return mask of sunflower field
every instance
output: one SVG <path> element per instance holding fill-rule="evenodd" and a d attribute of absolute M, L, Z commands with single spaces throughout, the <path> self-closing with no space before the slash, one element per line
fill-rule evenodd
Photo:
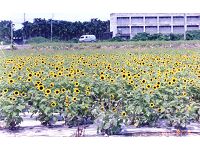
<path fill-rule="evenodd" d="M 98 125 L 98 133 L 117 134 L 124 125 L 133 125 L 137 127 L 145 126 L 154 127 L 159 120 L 165 120 L 168 126 L 178 127 L 185 127 L 191 122 L 196 122 L 200 121 L 200 53 L 193 51 L 170 51 L 160 52 L 110 51 L 89 51 L 46 53 L 40 53 L 10 56 L 0 60 L 0 118 L 4 120 L 8 128 L 14 128 L 19 125 L 23 120 L 21 114 L 26 111 L 38 115 L 37 119 L 45 126 L 50 126 L 58 120 L 55 114 L 59 114 L 65 122 L 66 125 L 74 126 L 86 124 L 89 121 Z"/>

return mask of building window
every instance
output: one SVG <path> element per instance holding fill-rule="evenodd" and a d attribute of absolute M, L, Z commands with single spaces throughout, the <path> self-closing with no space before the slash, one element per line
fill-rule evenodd
<path fill-rule="evenodd" d="M 200 19 L 199 16 L 187 16 L 187 23 L 190 24 L 199 24 L 200 23 Z"/>
<path fill-rule="evenodd" d="M 117 17 L 117 24 L 120 25 L 129 25 L 129 17 Z"/>
<path fill-rule="evenodd" d="M 143 18 L 144 17 L 131 17 L 131 24 L 134 25 L 143 24 L 144 23 Z"/>
<path fill-rule="evenodd" d="M 144 32 L 144 27 L 142 26 L 132 26 L 131 29 L 131 34 L 133 35 L 137 35 L 135 34 L 140 33 Z"/>
<path fill-rule="evenodd" d="M 171 26 L 160 26 L 159 29 L 159 33 L 166 34 L 167 34 L 171 33 Z"/>
<path fill-rule="evenodd" d="M 118 26 L 117 29 L 117 34 L 121 35 L 125 35 L 130 34 L 130 30 L 129 26 Z"/>
<path fill-rule="evenodd" d="M 145 30 L 146 33 L 155 34 L 157 33 L 157 26 L 147 26 L 146 25 Z"/>
<path fill-rule="evenodd" d="M 176 34 L 183 34 L 184 32 L 184 26 L 183 25 L 181 26 L 173 26 L 173 33 Z"/>
<path fill-rule="evenodd" d="M 171 17 L 169 16 L 163 16 L 159 17 L 159 22 L 160 24 L 169 25 L 171 24 Z"/>
<path fill-rule="evenodd" d="M 199 25 L 188 25 L 187 28 L 188 31 L 197 30 L 199 30 Z"/>
<path fill-rule="evenodd" d="M 157 24 L 157 17 L 145 17 L 145 24 Z"/>
<path fill-rule="evenodd" d="M 173 16 L 173 24 L 180 25 L 184 24 L 184 17 L 182 16 Z"/>

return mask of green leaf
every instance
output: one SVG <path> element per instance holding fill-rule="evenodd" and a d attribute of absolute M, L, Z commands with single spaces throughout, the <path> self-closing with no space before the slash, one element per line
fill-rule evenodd
<path fill-rule="evenodd" d="M 108 122 L 106 123 L 105 124 L 103 128 L 104 129 L 109 129 L 110 125 L 110 123 Z"/>

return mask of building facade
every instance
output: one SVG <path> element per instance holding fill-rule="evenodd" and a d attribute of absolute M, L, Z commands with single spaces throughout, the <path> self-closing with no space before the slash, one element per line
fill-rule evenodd
<path fill-rule="evenodd" d="M 144 32 L 152 34 L 160 33 L 164 34 L 168 34 L 172 33 L 177 34 L 184 34 L 185 31 L 194 30 L 199 30 L 200 28 L 200 13 L 114 13 L 110 14 L 110 31 L 113 32 L 113 37 L 119 35 L 123 37 L 131 38 L 138 33 Z"/>

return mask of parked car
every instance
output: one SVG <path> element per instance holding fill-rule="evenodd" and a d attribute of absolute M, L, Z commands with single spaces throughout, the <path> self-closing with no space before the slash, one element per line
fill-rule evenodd
<path fill-rule="evenodd" d="M 94 35 L 83 35 L 79 38 L 79 42 L 96 42 L 96 36 Z"/>

